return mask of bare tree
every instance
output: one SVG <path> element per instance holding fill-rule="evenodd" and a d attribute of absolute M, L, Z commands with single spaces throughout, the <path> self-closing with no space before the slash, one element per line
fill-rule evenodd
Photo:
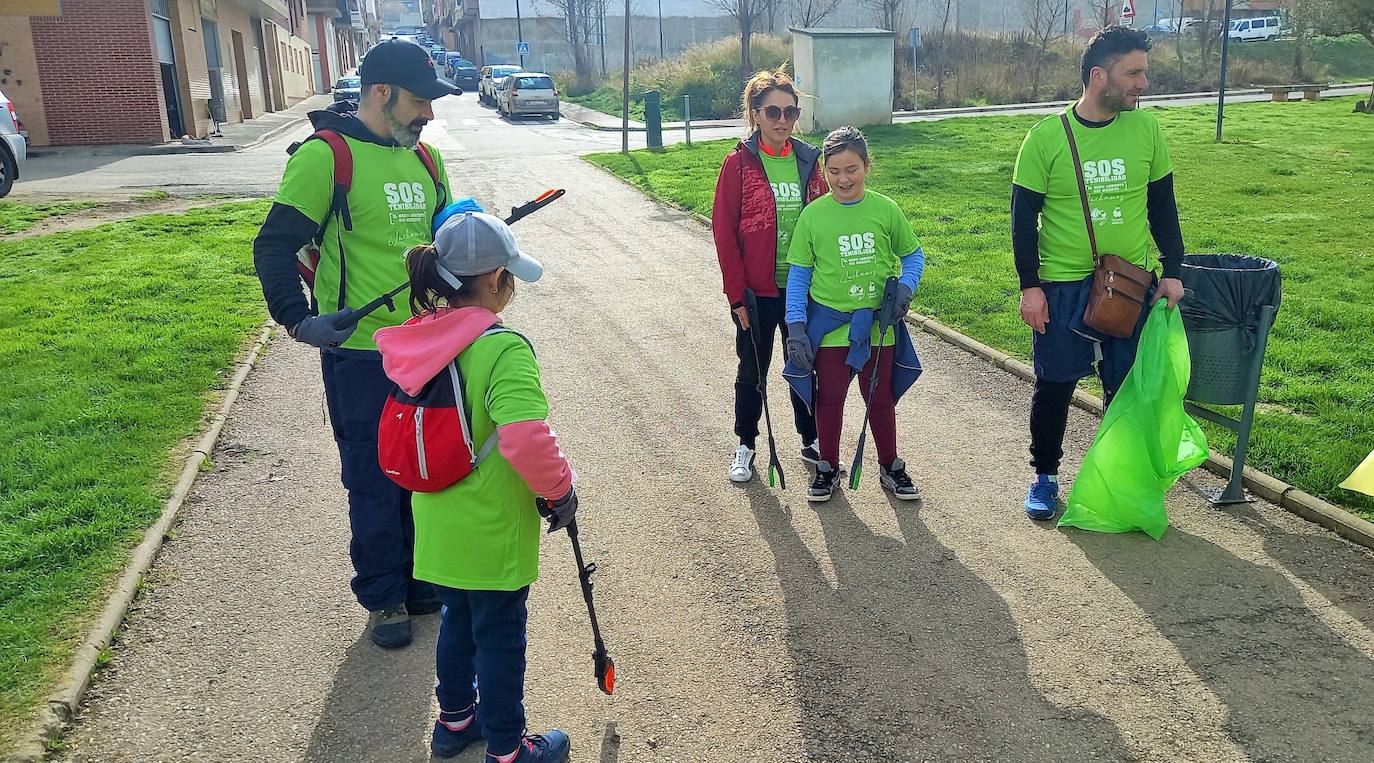
<path fill-rule="evenodd" d="M 1042 73 L 1049 47 L 1060 37 L 1068 7 L 1060 0 L 1026 0 L 1023 10 L 1030 37 L 1035 47 L 1036 53 L 1032 69 L 1032 100 L 1038 100 Z"/>
<path fill-rule="evenodd" d="M 936 71 L 936 105 L 944 105 L 944 93 L 949 45 L 948 29 L 956 8 L 956 0 L 934 0 L 940 31 L 939 58 Z"/>
<path fill-rule="evenodd" d="M 802 28 L 809 28 L 818 26 L 838 8 L 841 0 L 791 0 L 791 10 L 793 23 Z"/>
<path fill-rule="evenodd" d="M 726 12 L 736 21 L 741 43 L 740 56 L 740 80 L 746 79 L 753 74 L 753 68 L 750 49 L 752 35 L 765 9 L 762 0 L 709 0 L 709 5 Z"/>
<path fill-rule="evenodd" d="M 605 0 L 544 0 L 565 20 L 565 33 L 574 58 L 574 70 L 579 86 L 590 86 L 593 74 L 589 47 L 592 39 L 600 30 L 601 19 L 604 18 L 604 8 Z"/>
<path fill-rule="evenodd" d="M 875 20 L 880 28 L 895 31 L 899 36 L 905 32 L 909 0 L 864 0 L 865 4 L 872 9 L 875 15 Z"/>

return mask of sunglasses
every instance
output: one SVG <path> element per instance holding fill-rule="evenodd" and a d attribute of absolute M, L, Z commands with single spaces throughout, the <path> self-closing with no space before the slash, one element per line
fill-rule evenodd
<path fill-rule="evenodd" d="M 789 106 L 784 109 L 774 105 L 770 105 L 765 107 L 760 107 L 757 111 L 762 111 L 765 117 L 771 121 L 775 121 L 784 120 L 788 122 L 793 122 L 797 120 L 801 113 L 801 109 L 796 106 Z"/>

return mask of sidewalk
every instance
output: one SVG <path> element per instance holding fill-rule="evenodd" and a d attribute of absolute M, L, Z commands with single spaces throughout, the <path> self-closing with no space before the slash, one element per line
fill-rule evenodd
<path fill-rule="evenodd" d="M 179 140 L 153 145 L 124 144 L 39 147 L 31 149 L 28 154 L 30 159 L 42 159 L 51 157 L 114 156 L 149 156 L 200 153 L 223 153 L 244 150 L 271 139 L 303 122 L 309 111 L 325 108 L 333 101 L 329 94 L 316 94 L 282 111 L 272 112 L 241 123 L 220 125 L 221 135 L 209 137 L 209 144 L 195 143 L 187 144 Z"/>

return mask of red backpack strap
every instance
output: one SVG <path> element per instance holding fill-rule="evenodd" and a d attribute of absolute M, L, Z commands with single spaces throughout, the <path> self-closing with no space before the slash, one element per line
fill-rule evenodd
<path fill-rule="evenodd" d="M 436 190 L 436 204 L 434 215 L 436 215 L 447 206 L 446 191 L 441 181 L 438 167 L 425 144 L 419 143 L 414 150 L 431 177 Z"/>
<path fill-rule="evenodd" d="M 327 225 L 330 217 L 338 215 L 345 230 L 351 230 L 351 219 L 347 203 L 347 195 L 351 187 L 353 171 L 353 163 L 350 149 L 344 137 L 337 131 L 327 129 L 317 131 L 313 136 L 325 141 L 329 146 L 333 155 L 334 165 L 334 184 L 329 213 L 322 224 L 319 237 L 322 241 L 324 229 Z"/>

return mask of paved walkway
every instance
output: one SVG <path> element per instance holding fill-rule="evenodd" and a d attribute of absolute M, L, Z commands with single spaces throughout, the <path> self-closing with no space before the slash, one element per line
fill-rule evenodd
<path fill-rule="evenodd" d="M 1021 513 L 1029 385 L 928 337 L 918 339 L 928 372 L 899 407 L 901 449 L 925 495 L 919 504 L 890 502 L 873 479 L 819 507 L 801 499 L 806 472 L 783 431 L 790 490 L 727 483 L 733 366 L 731 331 L 708 232 L 551 145 L 549 155 L 453 164 L 475 196 L 503 209 L 557 183 L 568 198 L 520 224 L 521 245 L 546 261 L 546 279 L 520 288 L 508 321 L 529 335 L 539 352 L 556 428 L 582 477 L 583 546 L 598 564 L 598 612 L 620 671 L 621 693 L 599 696 L 591 676 L 590 638 L 565 538 L 546 538 L 530 607 L 528 709 L 534 730 L 558 724 L 574 736 L 574 762 L 669 763 L 976 760 L 1374 761 L 1374 555 L 1264 502 L 1223 511 L 1210 508 L 1194 491 L 1218 483 L 1200 470 L 1187 476 L 1169 497 L 1173 526 L 1162 540 L 1061 530 L 1028 522 Z M 314 352 L 280 338 L 250 378 L 206 474 L 64 752 L 66 761 L 419 761 L 427 758 L 435 617 L 421 618 L 412 648 L 385 654 L 366 641 L 366 616 L 348 594 L 347 521 Z M 1075 411 L 1069 425 L 1067 474 L 1073 474 L 1097 422 Z M 853 453 L 861 410 L 852 394 L 842 452 Z"/>

